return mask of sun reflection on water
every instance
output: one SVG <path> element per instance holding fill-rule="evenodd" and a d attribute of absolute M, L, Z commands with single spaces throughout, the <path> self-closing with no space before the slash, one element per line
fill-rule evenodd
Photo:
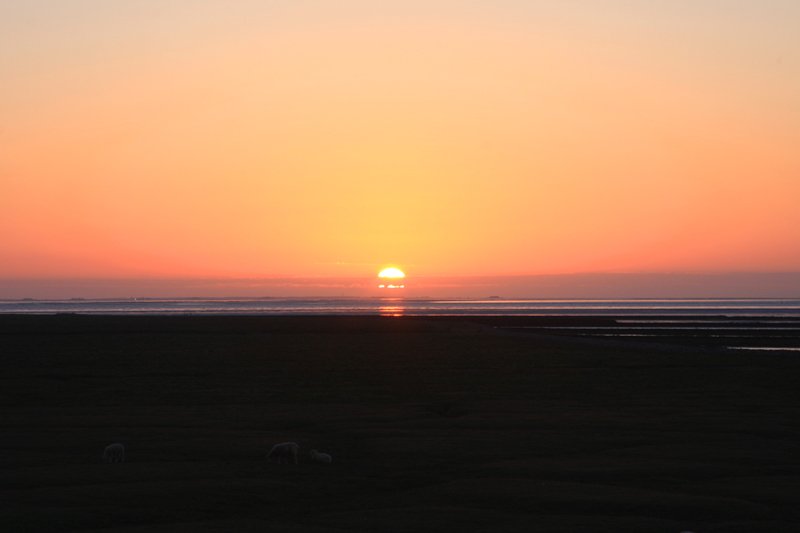
<path fill-rule="evenodd" d="M 380 316 L 385 317 L 400 317 L 404 316 L 405 310 L 402 300 L 389 300 L 381 303 L 378 310 Z"/>

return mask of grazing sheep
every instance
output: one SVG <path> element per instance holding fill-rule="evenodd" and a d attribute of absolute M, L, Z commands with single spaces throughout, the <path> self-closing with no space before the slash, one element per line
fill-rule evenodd
<path fill-rule="evenodd" d="M 275 444 L 271 449 L 267 455 L 267 459 L 276 461 L 279 464 L 288 464 L 286 463 L 298 464 L 299 445 L 294 442 L 285 442 L 283 443 Z"/>
<path fill-rule="evenodd" d="M 106 446 L 103 452 L 103 463 L 123 463 L 125 459 L 125 449 L 123 444 L 119 443 L 113 443 L 107 446 Z"/>
<path fill-rule="evenodd" d="M 332 464 L 332 457 L 330 454 L 318 452 L 315 448 L 310 451 L 310 457 L 312 462 L 327 464 Z"/>

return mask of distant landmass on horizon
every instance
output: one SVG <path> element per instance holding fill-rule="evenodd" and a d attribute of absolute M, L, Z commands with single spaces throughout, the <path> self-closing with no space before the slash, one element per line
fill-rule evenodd
<path fill-rule="evenodd" d="M 408 277 L 405 289 L 388 292 L 378 289 L 378 281 L 373 278 L 219 278 L 175 279 L 161 278 L 139 279 L 0 279 L 0 299 L 40 298 L 101 298 L 282 297 L 345 297 L 476 298 L 626 298 L 787 298 L 800 297 L 800 272 L 752 273 L 606 273 L 559 275 L 458 277 Z"/>

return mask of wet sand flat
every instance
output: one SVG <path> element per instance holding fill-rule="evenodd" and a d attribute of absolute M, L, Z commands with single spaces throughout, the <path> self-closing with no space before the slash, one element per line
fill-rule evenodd
<path fill-rule="evenodd" d="M 800 531 L 800 356 L 792 353 L 733 352 L 693 344 L 670 346 L 614 339 L 596 340 L 503 328 L 503 319 L 300 317 L 126 317 L 68 316 L 0 316 L 0 531 L 393 531 L 662 531 L 731 532 Z M 272 443 L 291 440 L 301 445 L 300 465 L 270 464 L 264 458 Z M 128 460 L 122 464 L 101 464 L 102 449 L 111 442 L 124 442 Z M 307 457 L 312 447 L 333 455 L 332 465 L 312 464 Z M 526 319 L 517 317 L 507 325 L 526 325 Z"/>

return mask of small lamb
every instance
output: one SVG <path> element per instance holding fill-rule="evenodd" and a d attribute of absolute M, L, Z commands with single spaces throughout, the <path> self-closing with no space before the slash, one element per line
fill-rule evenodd
<path fill-rule="evenodd" d="M 267 459 L 276 461 L 279 464 L 288 464 L 286 463 L 298 464 L 299 446 L 296 442 L 285 442 L 283 443 L 275 444 L 267 454 Z"/>
<path fill-rule="evenodd" d="M 113 443 L 105 447 L 102 458 L 104 463 L 108 464 L 113 463 L 123 463 L 125 460 L 125 448 L 123 444 L 119 443 Z"/>
<path fill-rule="evenodd" d="M 320 463 L 325 464 L 332 464 L 332 457 L 330 454 L 318 452 L 315 448 L 310 451 L 310 457 L 312 462 Z"/>

